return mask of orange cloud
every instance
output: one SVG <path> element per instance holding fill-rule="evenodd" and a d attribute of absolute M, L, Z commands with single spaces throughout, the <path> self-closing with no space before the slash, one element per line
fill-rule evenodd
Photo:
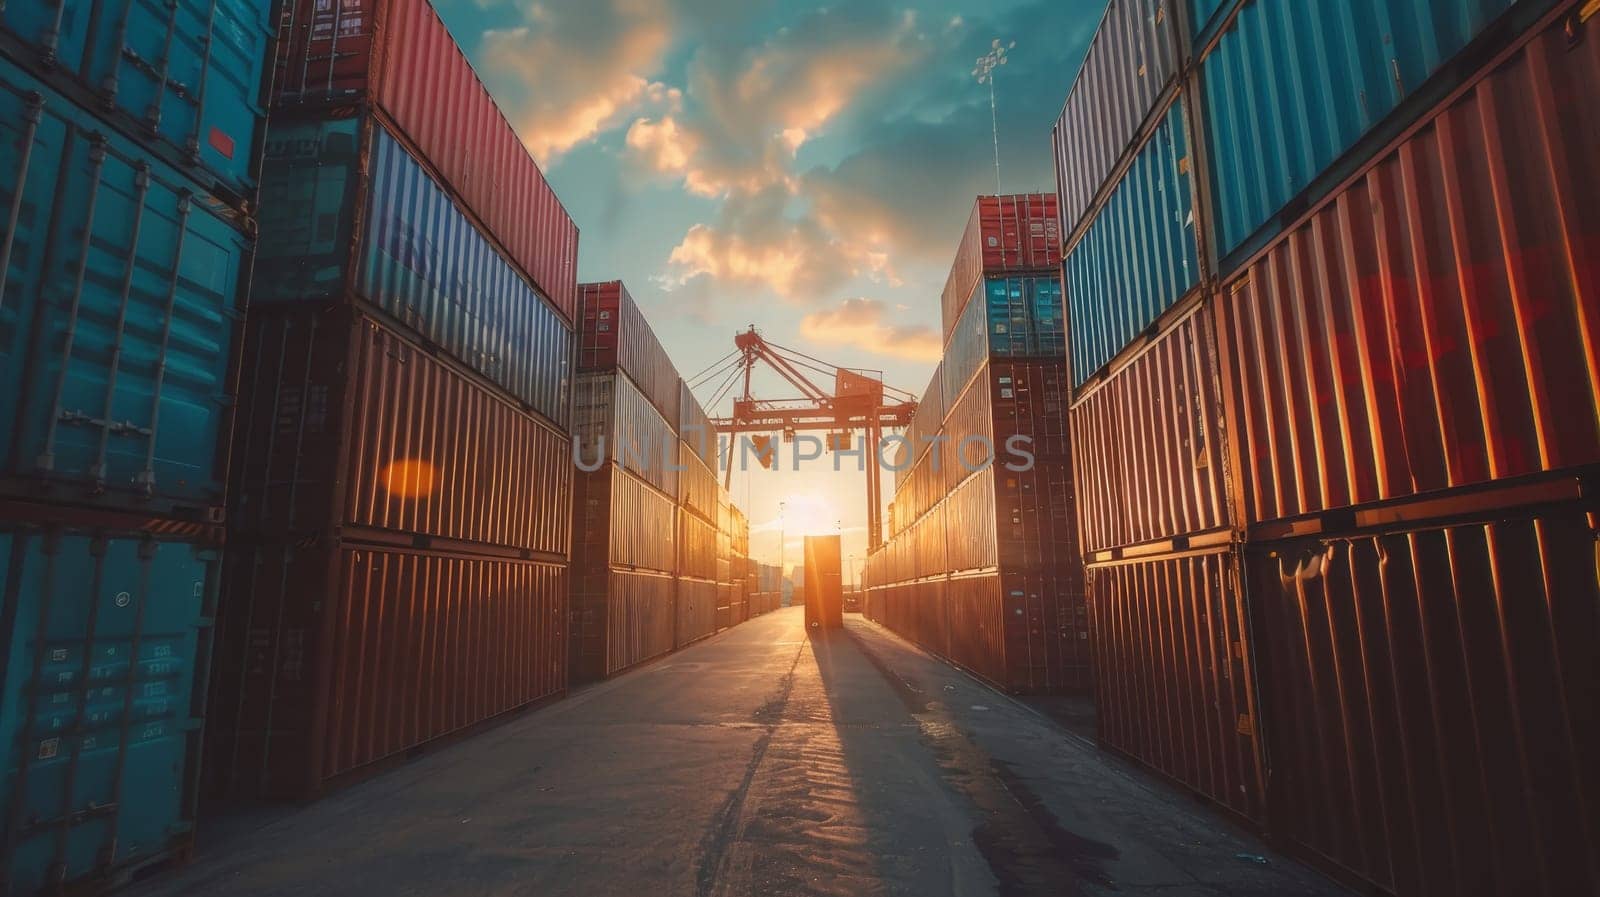
<path fill-rule="evenodd" d="M 867 298 L 847 299 L 835 308 L 804 315 L 800 325 L 802 335 L 816 342 L 831 345 L 848 345 L 890 356 L 917 361 L 937 361 L 942 353 L 940 333 L 929 325 L 897 323 L 891 320 L 893 312 L 884 302 Z"/>

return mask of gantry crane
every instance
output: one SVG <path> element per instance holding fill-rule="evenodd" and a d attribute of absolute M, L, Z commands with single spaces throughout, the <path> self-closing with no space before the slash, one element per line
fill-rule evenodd
<path fill-rule="evenodd" d="M 691 389 L 714 382 L 720 385 L 706 407 L 713 408 L 742 378 L 742 392 L 734 398 L 731 417 L 710 419 L 718 434 L 769 434 L 777 430 L 787 442 L 799 431 L 827 431 L 829 450 L 848 449 L 851 433 L 862 430 L 867 484 L 869 550 L 876 551 L 883 543 L 881 465 L 876 461 L 884 428 L 906 428 L 917 406 L 914 394 L 885 386 L 881 371 L 843 368 L 769 341 L 753 327 L 735 335 L 735 351 L 716 362 L 689 382 Z M 751 377 L 757 362 L 766 364 L 803 395 L 798 398 L 757 400 L 751 393 Z M 834 380 L 831 393 L 815 383 L 807 372 Z M 725 466 L 725 486 L 731 486 L 732 457 Z M 764 444 L 756 446 L 765 456 Z"/>

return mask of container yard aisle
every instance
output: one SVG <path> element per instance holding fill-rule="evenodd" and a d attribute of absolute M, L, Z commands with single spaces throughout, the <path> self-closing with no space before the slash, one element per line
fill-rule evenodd
<path fill-rule="evenodd" d="M 814 643 L 804 637 L 800 607 L 763 616 L 644 668 L 578 692 L 570 699 L 300 809 L 209 825 L 194 864 L 130 892 L 137 895 L 668 894 L 678 895 L 895 894 L 1335 894 L 1313 874 L 1228 831 L 1175 793 L 1145 783 L 1074 736 L 876 626 L 851 616 L 845 632 Z"/>

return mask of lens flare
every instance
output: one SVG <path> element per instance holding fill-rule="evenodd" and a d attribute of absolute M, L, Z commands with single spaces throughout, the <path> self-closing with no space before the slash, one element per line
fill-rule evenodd
<path fill-rule="evenodd" d="M 428 496 L 436 490 L 438 476 L 436 468 L 431 463 L 418 459 L 399 459 L 388 464 L 380 473 L 380 480 L 386 491 L 393 495 L 406 498 L 419 498 Z"/>

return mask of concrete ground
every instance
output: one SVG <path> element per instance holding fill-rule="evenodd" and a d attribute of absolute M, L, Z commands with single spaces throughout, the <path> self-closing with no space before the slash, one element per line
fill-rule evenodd
<path fill-rule="evenodd" d="M 848 617 L 846 632 L 814 642 L 805 638 L 799 609 L 784 609 L 463 742 L 451 745 L 308 806 L 212 824 L 193 864 L 135 887 L 138 897 L 162 895 L 582 895 L 731 897 L 747 895 L 954 895 L 1333 895 L 1345 893 L 1220 821 L 1193 801 L 1098 751 L 1090 742 L 859 617 Z"/>

